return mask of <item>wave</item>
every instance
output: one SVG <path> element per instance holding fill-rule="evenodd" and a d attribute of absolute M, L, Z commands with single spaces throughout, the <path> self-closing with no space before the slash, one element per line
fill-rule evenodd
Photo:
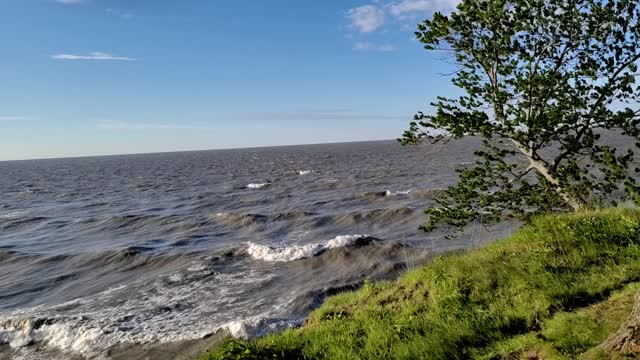
<path fill-rule="evenodd" d="M 12 216 L 0 217 L 0 230 L 10 230 L 14 231 L 31 229 L 35 227 L 38 227 L 46 223 L 50 219 L 46 217 L 40 216 L 21 216 L 22 214 L 15 213 L 10 215 Z"/>
<path fill-rule="evenodd" d="M 287 212 L 283 212 L 275 214 L 276 215 L 269 216 L 269 219 L 273 221 L 284 221 L 299 220 L 309 218 L 316 215 L 315 213 L 303 211 L 289 211 Z"/>
<path fill-rule="evenodd" d="M 271 185 L 271 183 L 267 182 L 265 183 L 251 183 L 246 186 L 247 189 L 261 189 L 267 187 Z"/>
<path fill-rule="evenodd" d="M 129 285 L 115 287 L 86 298 L 80 298 L 47 308 L 40 306 L 8 313 L 0 313 L 0 349 L 6 344 L 17 353 L 31 353 L 36 349 L 46 358 L 70 358 L 79 355 L 90 358 L 99 357 L 115 346 L 136 346 L 140 349 L 150 344 L 163 344 L 202 339 L 220 331 L 228 331 L 237 336 L 249 336 L 287 325 L 284 321 L 276 321 L 283 316 L 273 311 L 259 311 L 256 315 L 242 316 L 235 308 L 233 302 L 238 300 L 238 306 L 249 305 L 244 301 L 256 286 L 270 282 L 275 276 L 263 272 L 253 271 L 234 273 L 221 273 L 213 272 L 199 264 L 194 264 L 184 272 L 163 275 L 161 279 L 142 281 Z M 219 313 L 203 319 L 201 314 L 210 313 L 212 309 L 220 309 Z M 47 352 L 54 352 L 56 356 L 47 356 Z M 68 356 L 62 355 L 55 351 L 61 351 Z"/>
<path fill-rule="evenodd" d="M 239 214 L 222 212 L 211 215 L 210 217 L 214 220 L 224 224 L 236 226 L 240 227 L 244 227 L 251 226 L 267 222 L 268 220 L 268 216 L 260 214 Z"/>
<path fill-rule="evenodd" d="M 368 211 L 364 211 L 338 215 L 333 218 L 334 222 L 341 224 L 355 224 L 363 222 L 381 222 L 385 223 L 399 221 L 406 219 L 415 213 L 415 209 L 407 208 L 388 209 L 377 209 Z"/>
<path fill-rule="evenodd" d="M 23 262 L 31 262 L 40 258 L 40 257 L 36 255 L 32 255 L 13 250 L 7 249 L 0 249 L 0 264 L 4 265 Z"/>
<path fill-rule="evenodd" d="M 162 219 L 161 217 L 156 215 L 136 214 L 130 214 L 128 215 L 118 215 L 101 218 L 90 218 L 82 220 L 79 224 L 88 225 L 97 225 L 102 228 L 117 229 L 134 226 L 138 227 L 146 225 L 151 222 L 155 222 Z"/>
<path fill-rule="evenodd" d="M 189 254 L 154 254 L 152 248 L 141 246 L 132 246 L 125 249 L 78 255 L 71 258 L 74 265 L 80 268 L 95 268 L 109 266 L 117 266 L 117 272 L 129 271 L 137 268 L 152 269 L 162 269 L 173 263 L 181 263 L 190 258 Z"/>
<path fill-rule="evenodd" d="M 116 272 L 123 272 L 130 271 L 134 269 L 143 268 L 148 270 L 155 269 L 162 269 L 172 264 L 179 265 L 193 259 L 202 257 L 201 255 L 186 253 L 172 254 L 154 253 L 155 249 L 153 248 L 141 245 L 142 246 L 131 246 L 127 248 L 118 250 L 109 250 L 91 253 L 48 255 L 23 253 L 11 250 L 5 251 L 0 250 L 0 264 L 6 265 L 15 264 L 24 264 L 24 266 L 34 266 L 41 268 L 58 264 L 63 264 L 67 268 L 71 268 L 78 269 L 83 271 L 108 267 L 114 268 Z M 227 254 L 228 251 L 219 253 L 214 259 Z"/>
<path fill-rule="evenodd" d="M 407 196 L 414 190 L 399 191 L 391 192 L 393 191 L 387 190 L 385 196 L 389 197 L 394 196 Z"/>
<path fill-rule="evenodd" d="M 419 198 L 433 199 L 443 194 L 447 190 L 443 189 L 436 188 L 434 189 L 421 189 L 415 190 L 411 192 L 411 196 Z"/>
<path fill-rule="evenodd" d="M 38 351 L 48 359 L 47 351 L 62 351 L 54 358 L 68 358 L 74 355 L 80 354 L 84 356 L 101 358 L 105 350 L 111 349 L 115 346 L 123 347 L 128 343 L 139 348 L 147 342 L 123 342 L 121 337 L 126 335 L 115 332 L 105 331 L 105 329 L 95 328 L 88 324 L 80 324 L 83 320 L 78 318 L 76 322 L 70 322 L 66 319 L 47 318 L 41 319 L 27 317 L 12 319 L 0 324 L 0 345 L 7 344 L 12 349 L 19 350 L 35 344 L 41 344 Z M 276 317 L 270 313 L 265 313 L 232 321 L 213 327 L 204 334 L 193 338 L 186 337 L 177 341 L 190 341 L 208 337 L 221 332 L 227 336 L 249 340 L 264 336 L 270 333 L 283 331 L 290 328 L 302 325 L 302 319 L 292 319 Z M 128 315 L 119 320 L 127 319 L 132 315 Z M 160 344 L 168 342 L 159 341 Z"/>
<path fill-rule="evenodd" d="M 210 215 L 210 218 L 218 223 L 226 225 L 236 229 L 245 228 L 272 223 L 292 221 L 299 223 L 305 221 L 307 226 L 319 227 L 328 223 L 345 224 L 355 224 L 365 222 L 389 222 L 402 221 L 414 214 L 416 210 L 409 208 L 385 208 L 361 211 L 350 213 L 330 215 L 322 215 L 315 213 L 303 211 L 292 211 L 273 214 L 268 215 L 264 214 L 241 214 L 222 212 Z"/>
<path fill-rule="evenodd" d="M 115 347 L 119 348 L 136 347 L 144 350 L 156 345 L 196 340 L 215 335 L 229 334 L 235 337 L 252 338 L 300 324 L 301 319 L 330 295 L 358 287 L 365 278 L 378 278 L 405 268 L 408 248 L 399 243 L 387 242 L 374 243 L 375 239 L 362 235 L 343 235 L 323 242 L 277 248 L 252 245 L 261 252 L 254 253 L 251 246 L 234 249 L 219 256 L 228 259 L 223 264 L 211 257 L 191 259 L 172 271 L 122 286 L 117 284 L 98 294 L 73 300 L 54 306 L 38 306 L 9 313 L 0 313 L 0 349 L 5 345 L 17 354 L 40 351 L 43 358 L 100 357 Z M 327 283 L 307 285 L 317 280 L 298 282 L 302 289 L 297 293 L 281 290 L 281 274 L 291 274 L 300 272 L 302 268 L 315 270 L 306 272 L 310 280 L 317 275 L 316 271 L 325 271 L 334 274 L 345 272 L 332 280 L 330 287 Z M 273 271 L 254 261 L 236 261 L 241 257 L 278 262 L 306 258 L 298 262 L 283 263 L 277 268 L 287 270 L 283 273 Z M 121 251 L 124 261 L 151 256 L 143 246 Z M 257 299 L 255 295 L 265 293 L 274 303 Z"/>
<path fill-rule="evenodd" d="M 136 232 L 144 236 L 151 234 L 168 234 L 188 231 L 202 225 L 204 219 L 175 214 L 169 215 L 163 215 L 139 213 L 134 214 L 103 216 L 88 217 L 80 219 L 77 221 L 64 221 L 54 222 L 50 221 L 45 224 L 49 226 L 65 227 L 75 234 L 85 236 L 100 236 L 105 232 L 116 232 L 119 234 Z"/>
<path fill-rule="evenodd" d="M 379 191 L 363 192 L 355 194 L 353 197 L 346 199 L 349 200 L 370 200 L 368 201 L 384 200 L 393 197 L 405 196 L 409 196 L 414 198 L 418 198 L 431 199 L 439 196 L 447 190 L 441 189 L 409 189 L 411 190 L 397 191 L 386 190 L 384 191 Z"/>
<path fill-rule="evenodd" d="M 290 221 L 300 220 L 312 217 L 316 214 L 310 212 L 300 211 L 291 211 L 287 212 L 283 212 L 270 215 L 260 214 L 240 214 L 224 212 L 217 213 L 210 216 L 213 220 L 224 224 L 239 227 L 247 227 L 262 224 L 269 222 Z"/>
<path fill-rule="evenodd" d="M 264 336 L 270 333 L 280 332 L 289 328 L 299 326 L 302 324 L 302 320 L 297 320 L 273 318 L 264 315 L 260 315 L 247 319 L 232 321 L 222 326 L 221 329 L 227 330 L 232 338 L 238 338 L 248 340 Z"/>
<path fill-rule="evenodd" d="M 349 200 L 355 199 L 358 200 L 378 200 L 383 199 L 387 197 L 387 191 L 379 191 L 375 192 L 364 192 L 355 194 L 352 198 L 346 199 Z"/>
<path fill-rule="evenodd" d="M 374 239 L 366 235 L 341 235 L 323 242 L 301 245 L 296 245 L 281 247 L 280 248 L 263 245 L 250 242 L 248 245 L 247 252 L 253 259 L 271 262 L 288 262 L 311 257 L 318 255 L 327 250 L 344 247 L 368 244 Z"/>

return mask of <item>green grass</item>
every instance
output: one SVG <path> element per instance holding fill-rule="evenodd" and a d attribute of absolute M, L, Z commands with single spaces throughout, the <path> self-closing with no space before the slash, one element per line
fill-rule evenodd
<path fill-rule="evenodd" d="M 613 332 L 619 329 L 622 323 L 629 315 L 633 307 L 634 295 L 640 288 L 640 283 L 633 283 L 620 290 L 615 292 L 606 300 L 596 304 L 570 312 L 558 312 L 551 318 L 543 321 L 539 330 L 516 336 L 503 341 L 495 342 L 488 351 L 483 348 L 483 353 L 474 357 L 482 359 L 525 359 L 534 357 L 542 359 L 574 359 L 579 358 L 587 360 L 610 359 L 609 354 L 602 354 L 596 347 L 600 344 Z"/>
<path fill-rule="evenodd" d="M 628 209 L 610 209 L 538 218 L 513 236 L 482 249 L 438 258 L 429 264 L 407 273 L 395 282 L 366 283 L 362 289 L 329 298 L 324 305 L 312 313 L 302 327 L 271 335 L 249 342 L 231 340 L 204 355 L 203 359 L 523 359 L 530 358 L 573 359 L 603 341 L 630 312 L 633 292 L 637 287 L 629 284 L 640 281 L 640 212 Z M 591 358 L 604 358 L 595 350 L 590 350 Z"/>

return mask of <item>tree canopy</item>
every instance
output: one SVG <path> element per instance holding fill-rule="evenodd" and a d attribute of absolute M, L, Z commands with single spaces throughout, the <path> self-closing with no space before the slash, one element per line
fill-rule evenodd
<path fill-rule="evenodd" d="M 527 217 L 540 212 L 579 210 L 593 201 L 608 204 L 626 200 L 640 201 L 640 188 L 634 176 L 637 171 L 633 164 L 633 141 L 623 150 L 611 143 L 609 133 L 637 140 L 640 136 L 640 112 L 637 103 L 640 92 L 636 82 L 640 49 L 640 13 L 637 0 L 463 0 L 450 16 L 438 13 L 418 25 L 417 37 L 429 51 L 438 51 L 452 59 L 456 67 L 452 79 L 454 85 L 464 90 L 464 95 L 456 98 L 439 97 L 432 104 L 434 112 L 417 114 L 400 141 L 404 144 L 416 144 L 424 141 L 437 142 L 468 136 L 481 136 L 484 144 L 474 152 L 479 157 L 474 166 L 458 169 L 460 181 L 437 200 L 438 204 L 426 211 L 429 219 L 423 228 L 427 231 L 444 224 L 460 227 L 479 218 L 486 222 L 498 221 L 505 216 Z"/>

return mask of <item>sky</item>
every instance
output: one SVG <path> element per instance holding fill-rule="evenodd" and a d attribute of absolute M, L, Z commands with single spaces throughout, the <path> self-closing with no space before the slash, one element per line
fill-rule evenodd
<path fill-rule="evenodd" d="M 0 15 L 0 160 L 156 152 L 389 139 L 399 137 L 416 111 L 426 110 L 437 95 L 450 95 L 456 91 L 446 75 L 451 66 L 437 54 L 427 52 L 414 38 L 415 25 L 436 11 L 451 12 L 458 0 L 110 0 L 3 0 Z"/>

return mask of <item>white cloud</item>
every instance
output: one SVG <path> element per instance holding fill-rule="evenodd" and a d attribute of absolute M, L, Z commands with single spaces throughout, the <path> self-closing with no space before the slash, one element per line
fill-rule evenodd
<path fill-rule="evenodd" d="M 138 59 L 127 57 L 117 56 L 106 53 L 100 52 L 93 52 L 88 55 L 63 54 L 55 54 L 50 57 L 57 60 L 91 60 L 114 61 L 134 61 Z"/>
<path fill-rule="evenodd" d="M 85 2 L 85 0 L 55 0 L 56 2 L 67 5 L 79 4 Z"/>
<path fill-rule="evenodd" d="M 397 17 L 401 17 L 416 14 L 423 14 L 440 11 L 446 13 L 453 11 L 461 0 L 404 0 L 392 3 L 387 6 L 390 14 Z"/>
<path fill-rule="evenodd" d="M 359 7 L 354 8 L 347 11 L 347 18 L 349 19 L 351 27 L 362 33 L 369 33 L 375 31 L 383 25 L 385 21 L 385 12 L 376 5 L 364 5 Z"/>
<path fill-rule="evenodd" d="M 356 42 L 353 47 L 353 50 L 360 51 L 368 51 L 389 52 L 394 51 L 394 47 L 392 45 L 386 44 L 376 44 L 368 42 Z"/>

